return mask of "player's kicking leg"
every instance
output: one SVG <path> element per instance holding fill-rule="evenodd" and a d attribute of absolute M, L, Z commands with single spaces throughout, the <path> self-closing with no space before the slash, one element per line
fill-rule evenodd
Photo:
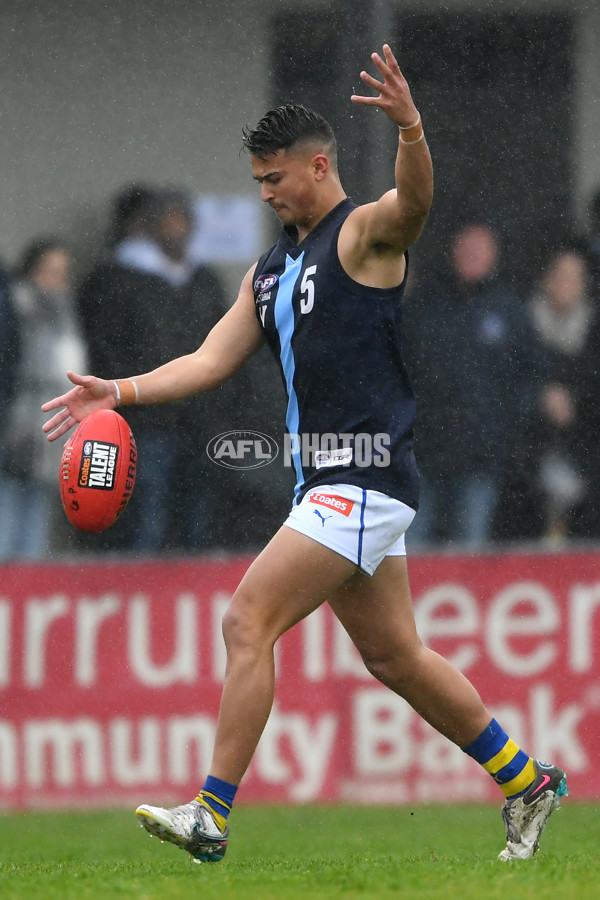
<path fill-rule="evenodd" d="M 139 823 L 150 833 L 187 851 L 197 862 L 214 862 L 222 859 L 226 850 L 228 835 L 227 817 L 238 785 L 250 762 L 271 710 L 274 690 L 274 644 L 283 633 L 315 609 L 357 570 L 353 563 L 305 535 L 283 526 L 251 565 L 235 593 L 222 625 L 227 649 L 227 663 L 216 734 L 211 774 L 196 799 L 172 810 L 143 804 L 136 811 Z"/>
<path fill-rule="evenodd" d="M 409 587 L 406 560 L 403 556 L 387 556 L 371 579 L 359 572 L 344 583 L 330 599 L 330 604 L 359 651 L 368 669 L 383 683 L 403 698 L 430 724 L 483 766 L 499 785 L 507 798 L 502 811 L 507 833 L 507 846 L 499 855 L 500 860 L 530 859 L 538 848 L 540 837 L 552 813 L 560 804 L 560 797 L 568 793 L 565 773 L 557 767 L 532 759 L 515 744 L 488 712 L 475 689 L 466 678 L 445 659 L 422 645 L 416 631 Z"/>

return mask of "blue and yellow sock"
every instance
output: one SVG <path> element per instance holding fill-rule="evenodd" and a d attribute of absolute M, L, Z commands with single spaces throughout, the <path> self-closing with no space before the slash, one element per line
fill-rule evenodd
<path fill-rule="evenodd" d="M 503 730 L 496 720 L 492 719 L 490 723 L 480 736 L 462 750 L 480 764 L 491 775 L 501 788 L 507 799 L 515 797 L 525 792 L 535 779 L 536 775 L 533 759 L 520 749 L 516 744 Z"/>
<path fill-rule="evenodd" d="M 212 776 L 208 776 L 203 787 L 195 799 L 209 808 L 219 828 L 224 832 L 237 790 L 237 786 L 226 782 Z"/>

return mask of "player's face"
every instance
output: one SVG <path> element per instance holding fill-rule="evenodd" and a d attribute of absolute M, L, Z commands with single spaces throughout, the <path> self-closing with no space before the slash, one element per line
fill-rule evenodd
<path fill-rule="evenodd" d="M 270 205 L 283 225 L 298 225 L 303 223 L 310 214 L 314 200 L 317 181 L 315 177 L 315 167 L 313 161 L 313 155 L 310 151 L 294 150 L 290 151 L 282 150 L 261 159 L 252 156 L 252 167 L 254 179 L 261 185 L 261 199 Z"/>

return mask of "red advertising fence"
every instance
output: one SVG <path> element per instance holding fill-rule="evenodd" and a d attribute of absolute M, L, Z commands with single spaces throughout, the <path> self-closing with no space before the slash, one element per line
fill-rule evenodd
<path fill-rule="evenodd" d="M 250 560 L 248 559 L 0 567 L 0 805 L 5 808 L 183 802 L 195 795 L 210 762 L 225 661 L 220 625 L 224 609 Z M 580 798 L 600 798 L 600 554 L 420 557 L 409 561 L 417 621 L 423 641 L 456 663 L 471 679 L 506 730 L 533 755 L 556 762 L 568 771 L 571 794 Z M 278 684 L 273 712 L 238 798 L 251 802 L 365 801 L 376 803 L 499 800 L 498 789 L 470 758 L 437 734 L 404 703 L 368 676 L 345 633 L 325 606 L 284 636 L 277 649 Z"/>

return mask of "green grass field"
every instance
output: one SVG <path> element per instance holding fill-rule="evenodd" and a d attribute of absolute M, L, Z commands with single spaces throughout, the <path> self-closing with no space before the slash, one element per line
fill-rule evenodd
<path fill-rule="evenodd" d="M 410 808 L 316 807 L 236 808 L 227 856 L 221 864 L 195 865 L 183 851 L 149 838 L 127 811 L 52 812 L 0 815 L 0 899 L 81 900 L 88 898 L 135 898 L 139 900 L 172 900 L 186 898 L 204 900 L 287 900 L 291 898 L 437 898 L 534 900 L 585 900 L 600 897 L 600 805 L 566 803 L 554 817 L 542 841 L 542 848 L 532 862 L 503 864 L 495 860 L 505 837 L 498 808 L 487 806 L 430 806 Z"/>

